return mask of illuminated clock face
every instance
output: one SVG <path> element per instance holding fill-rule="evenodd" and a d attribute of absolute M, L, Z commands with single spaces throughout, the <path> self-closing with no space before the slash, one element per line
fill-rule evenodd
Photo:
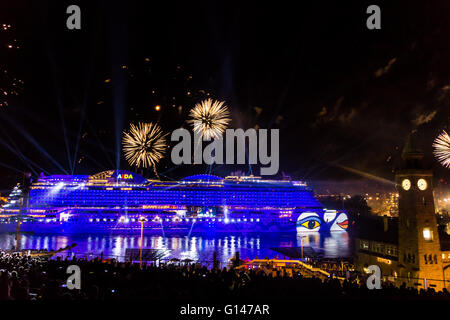
<path fill-rule="evenodd" d="M 411 183 L 409 179 L 404 179 L 402 182 L 402 188 L 407 191 L 408 190 L 410 189 L 411 185 Z"/>
<path fill-rule="evenodd" d="M 421 190 L 426 190 L 427 186 L 427 183 L 425 179 L 419 179 L 417 183 L 418 188 Z"/>

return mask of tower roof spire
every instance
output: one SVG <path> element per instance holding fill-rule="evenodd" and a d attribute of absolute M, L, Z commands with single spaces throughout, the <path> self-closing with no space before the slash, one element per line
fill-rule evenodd
<path fill-rule="evenodd" d="M 417 145 L 417 130 L 413 130 L 408 136 L 407 140 L 402 151 L 402 156 L 403 160 L 411 160 L 416 159 L 420 160 L 424 157 L 424 153 L 423 152 Z"/>
<path fill-rule="evenodd" d="M 420 170 L 424 169 L 423 164 L 424 152 L 417 146 L 417 130 L 413 130 L 409 135 L 402 151 L 402 169 L 420 169 Z"/>

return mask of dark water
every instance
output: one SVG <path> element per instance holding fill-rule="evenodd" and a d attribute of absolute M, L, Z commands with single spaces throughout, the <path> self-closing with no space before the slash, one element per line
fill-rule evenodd
<path fill-rule="evenodd" d="M 325 257 L 336 258 L 343 258 L 351 256 L 351 240 L 347 232 L 335 232 L 327 234 L 314 233 L 280 234 L 265 235 L 261 234 L 244 234 L 228 235 L 219 234 L 211 236 L 195 235 L 190 237 L 173 235 L 165 237 L 158 235 L 153 235 L 144 236 L 143 247 L 164 250 L 166 254 L 165 258 L 189 259 L 206 263 L 213 260 L 213 251 L 217 251 L 217 259 L 225 265 L 234 255 L 238 250 L 241 258 L 264 258 L 283 257 L 278 253 L 270 249 L 274 247 L 301 247 L 302 243 L 304 247 L 310 247 L 316 251 L 322 252 Z M 140 235 L 52 235 L 22 235 L 20 241 L 20 249 L 58 249 L 76 243 L 76 247 L 63 254 L 65 256 L 74 254 L 79 257 L 85 256 L 91 258 L 102 253 L 104 257 L 115 258 L 121 260 L 125 260 L 125 249 L 130 248 L 140 248 Z M 15 235 L 0 234 L 0 249 L 12 249 L 15 245 Z"/>

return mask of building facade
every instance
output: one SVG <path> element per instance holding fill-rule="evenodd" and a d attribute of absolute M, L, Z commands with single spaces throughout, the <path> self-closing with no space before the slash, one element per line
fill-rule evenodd
<path fill-rule="evenodd" d="M 359 271 L 364 272 L 369 265 L 378 265 L 381 269 L 384 280 L 393 282 L 397 285 L 405 284 L 406 286 L 421 289 L 433 288 L 439 291 L 450 286 L 450 259 L 449 236 L 445 231 L 438 228 L 433 192 L 433 175 L 431 171 L 424 168 L 423 161 L 424 154 L 414 146 L 412 136 L 410 136 L 402 153 L 402 167 L 396 171 L 395 182 L 399 194 L 398 207 L 399 212 L 398 219 L 385 217 L 362 222 L 358 231 L 355 250 L 356 264 Z"/>

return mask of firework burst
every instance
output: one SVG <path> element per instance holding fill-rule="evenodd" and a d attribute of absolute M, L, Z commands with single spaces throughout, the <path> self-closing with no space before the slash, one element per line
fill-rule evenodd
<path fill-rule="evenodd" d="M 442 165 L 448 168 L 450 168 L 450 137 L 446 131 L 444 130 L 434 141 L 433 146 L 434 150 L 434 154 L 435 156 Z"/>
<path fill-rule="evenodd" d="M 212 138 L 219 138 L 225 130 L 231 119 L 229 118 L 230 114 L 227 107 L 223 102 L 210 99 L 206 99 L 195 105 L 193 109 L 191 109 L 189 115 L 191 119 L 187 121 L 192 124 L 195 132 L 201 134 L 203 138 L 209 139 Z"/>
<path fill-rule="evenodd" d="M 139 123 L 136 125 L 131 123 L 130 128 L 127 132 L 123 132 L 123 136 L 122 140 L 123 146 L 123 150 L 126 159 L 130 165 L 143 168 L 153 167 L 156 175 L 156 164 L 162 159 L 167 147 L 165 135 L 159 125 L 151 123 Z"/>

